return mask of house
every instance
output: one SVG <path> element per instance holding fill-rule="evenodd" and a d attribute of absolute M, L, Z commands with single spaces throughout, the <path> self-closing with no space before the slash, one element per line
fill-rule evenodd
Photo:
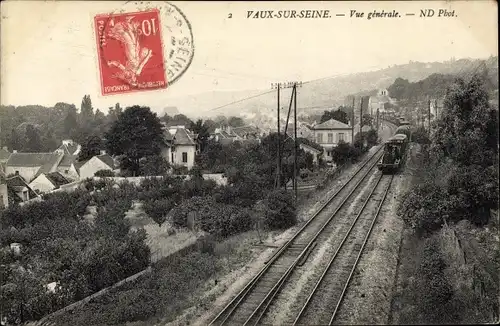
<path fill-rule="evenodd" d="M 234 127 L 228 126 L 223 126 L 219 128 L 216 128 L 215 132 L 211 134 L 211 138 L 223 144 L 229 144 L 235 141 L 239 141 L 245 143 L 256 143 L 260 144 L 261 140 L 261 133 L 259 129 L 251 126 Z"/>
<path fill-rule="evenodd" d="M 325 153 L 325 161 L 332 161 L 332 149 L 336 147 L 338 143 L 342 141 L 348 143 L 352 143 L 352 125 L 343 123 L 334 119 L 329 120 L 324 122 L 316 125 L 312 127 L 314 135 L 315 142 L 320 145 L 324 149 Z"/>
<path fill-rule="evenodd" d="M 166 146 L 162 151 L 162 156 L 172 165 L 184 166 L 190 169 L 194 166 L 195 157 L 199 151 L 199 147 L 197 139 L 197 135 L 193 133 L 182 125 L 178 126 L 171 126 L 165 129 L 164 136 Z"/>
<path fill-rule="evenodd" d="M 56 171 L 57 172 L 46 173 L 48 174 L 42 173 L 36 177 L 33 181 L 31 181 L 29 185 L 34 191 L 38 191 L 40 193 L 46 193 L 58 188 L 63 185 L 71 182 L 64 177 L 61 173 Z"/>
<path fill-rule="evenodd" d="M 313 162 L 314 164 L 318 164 L 319 159 L 322 158 L 323 154 L 323 150 L 318 149 L 317 146 L 313 146 L 309 143 L 300 141 L 299 146 L 299 148 L 303 150 L 307 153 L 308 153 L 312 154 L 313 158 Z"/>
<path fill-rule="evenodd" d="M 225 128 L 216 128 L 214 132 L 210 136 L 210 138 L 224 145 L 230 144 L 234 141 L 235 137 L 236 136 L 232 135 L 225 130 Z"/>
<path fill-rule="evenodd" d="M 304 152 L 312 154 L 313 158 L 313 162 L 314 164 L 318 164 L 319 159 L 323 157 L 323 153 L 324 151 L 322 147 L 306 138 L 298 137 L 297 137 L 299 148 L 300 149 L 304 150 Z M 286 141 L 294 141 L 294 138 L 290 137 L 286 137 Z"/>
<path fill-rule="evenodd" d="M 37 197 L 39 197 L 36 193 L 25 181 L 21 176 L 17 175 L 4 179 L 7 186 L 8 196 L 8 204 L 10 205 L 15 203 L 19 203 L 27 201 Z"/>
<path fill-rule="evenodd" d="M 31 181 L 41 173 L 46 173 L 55 172 L 64 155 L 57 153 L 12 153 L 6 163 L 5 173 L 7 176 L 12 174 L 19 175 L 27 182 Z"/>
<path fill-rule="evenodd" d="M 305 138 L 310 140 L 314 140 L 313 136 L 313 132 L 305 123 L 297 122 L 297 137 L 300 138 Z M 287 128 L 287 135 L 290 137 L 294 138 L 295 133 L 294 128 L 294 124 L 290 122 Z"/>
<path fill-rule="evenodd" d="M 74 181 L 75 180 L 79 179 L 79 173 L 77 167 L 76 168 L 77 162 L 77 155 L 73 155 L 65 154 L 64 155 L 61 161 L 57 167 L 57 172 L 61 173 L 66 179 Z"/>
<path fill-rule="evenodd" d="M 386 110 L 386 103 L 392 103 L 395 101 L 394 100 L 390 98 L 389 93 L 386 89 L 381 89 L 377 91 L 377 95 L 369 97 L 368 106 L 367 110 L 370 110 L 365 112 L 370 114 L 373 110 L 373 114 L 377 114 L 376 113 L 377 108 L 380 112 L 385 112 Z"/>
<path fill-rule="evenodd" d="M 56 153 L 71 155 L 77 155 L 80 153 L 81 149 L 81 145 L 78 144 L 74 142 L 70 139 L 65 139 L 67 140 L 63 140 L 61 145 L 55 150 L 55 154 Z"/>
<path fill-rule="evenodd" d="M 117 169 L 117 165 L 112 157 L 101 150 L 101 154 L 93 157 L 85 162 L 79 162 L 75 167 L 79 173 L 80 179 L 92 178 L 97 171 L 104 170 L 114 171 Z"/>
<path fill-rule="evenodd" d="M 260 144 L 261 139 L 260 138 L 260 133 L 258 129 L 251 126 L 243 126 L 241 127 L 227 127 L 231 129 L 229 129 L 229 133 L 234 136 L 234 140 L 237 141 L 246 141 L 255 142 Z"/>

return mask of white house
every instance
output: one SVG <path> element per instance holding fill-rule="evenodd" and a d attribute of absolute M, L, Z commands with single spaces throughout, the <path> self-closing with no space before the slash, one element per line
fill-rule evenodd
<path fill-rule="evenodd" d="M 73 155 L 65 154 L 57 167 L 57 172 L 61 173 L 66 179 L 74 181 L 79 179 L 79 174 L 77 169 L 76 166 L 77 155 Z"/>
<path fill-rule="evenodd" d="M 190 169 L 194 166 L 195 157 L 199 150 L 197 140 L 197 136 L 183 126 L 170 126 L 164 133 L 165 140 L 168 146 L 162 150 L 162 155 L 170 164 L 184 166 Z"/>
<path fill-rule="evenodd" d="M 116 167 L 114 160 L 110 155 L 106 154 L 102 154 L 93 157 L 79 166 L 79 171 L 80 179 L 92 178 L 97 171 L 104 170 L 115 171 Z"/>
<path fill-rule="evenodd" d="M 33 190 L 38 191 L 42 193 L 46 193 L 58 188 L 62 185 L 69 183 L 70 181 L 64 177 L 61 173 L 57 172 L 47 173 L 47 174 L 43 173 L 37 176 L 29 185 Z"/>
<path fill-rule="evenodd" d="M 334 119 L 329 120 L 324 122 L 316 125 L 312 127 L 314 138 L 316 143 L 323 147 L 325 154 L 325 161 L 332 161 L 332 149 L 336 147 L 340 141 L 347 143 L 352 143 L 352 128 L 350 124 L 346 124 L 341 122 Z"/>

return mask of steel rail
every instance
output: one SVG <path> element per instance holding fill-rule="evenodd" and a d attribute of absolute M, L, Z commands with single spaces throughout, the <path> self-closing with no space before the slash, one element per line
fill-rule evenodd
<path fill-rule="evenodd" d="M 366 177 L 371 174 L 377 163 L 376 162 L 370 166 L 370 167 L 360 180 L 356 183 L 354 187 L 336 208 L 336 209 L 308 243 L 304 249 L 300 254 L 293 262 L 286 271 L 261 302 L 258 306 L 247 319 L 243 325 L 247 325 L 252 319 L 256 319 L 252 325 L 256 325 L 261 319 L 267 310 L 270 304 L 278 292 L 279 292 L 286 281 L 302 259 L 316 241 L 318 237 L 322 234 L 324 230 L 332 221 L 337 214 L 356 191 L 361 183 L 366 180 Z M 256 315 L 260 309 L 260 314 Z"/>
<path fill-rule="evenodd" d="M 383 148 L 381 145 L 380 148 L 362 164 L 354 174 L 325 202 L 301 228 L 293 235 L 291 239 L 281 246 L 277 253 L 274 254 L 272 258 L 247 284 L 222 310 L 211 322 L 209 325 L 223 325 L 236 309 L 262 276 L 270 267 L 285 251 L 290 245 L 310 224 L 338 195 L 346 186 L 350 185 L 351 181 L 363 170 L 365 166 L 375 158 L 376 158 L 375 162 L 369 169 L 367 173 L 372 170 L 377 163 L 381 155 L 379 155 Z M 299 256 L 299 258 L 303 256 L 304 250 Z M 218 323 L 220 318 L 224 318 Z M 366 175 L 361 179 L 362 181 Z M 325 225 L 329 223 L 328 220 Z"/>
<path fill-rule="evenodd" d="M 319 278 L 316 282 L 315 285 L 303 306 L 296 317 L 292 325 L 297 325 L 299 321 L 314 295 L 315 295 L 318 288 L 320 286 L 338 254 L 343 247 L 344 244 L 350 235 L 352 230 L 367 206 L 379 184 L 383 176 L 382 174 L 381 174 L 372 190 L 370 192 L 367 198 L 364 202 L 358 213 L 354 219 L 342 240 Z"/>
<path fill-rule="evenodd" d="M 359 251 L 359 253 L 353 266 L 346 282 L 344 286 L 343 290 L 328 324 L 328 325 L 332 325 L 337 313 L 340 306 L 344 298 L 345 294 L 353 275 L 359 261 L 362 255 L 365 246 L 370 236 L 376 221 L 379 215 L 386 198 L 389 190 L 392 184 L 393 178 L 394 180 L 394 175 L 391 175 L 389 183 L 387 187 L 381 200 L 374 218 L 371 224 L 368 232 Z"/>

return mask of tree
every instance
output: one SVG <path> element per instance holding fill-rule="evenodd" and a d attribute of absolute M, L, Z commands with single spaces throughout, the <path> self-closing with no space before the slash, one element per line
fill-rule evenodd
<path fill-rule="evenodd" d="M 108 113 L 107 117 L 108 123 L 112 123 L 111 124 L 118 120 L 119 116 L 123 113 L 123 109 L 121 108 L 119 103 L 116 103 L 114 107 L 115 108 L 111 107 L 108 109 Z"/>
<path fill-rule="evenodd" d="M 267 226 L 271 229 L 280 229 L 289 227 L 293 225 L 297 222 L 296 209 L 295 202 L 291 193 L 284 190 L 276 190 L 269 193 L 265 202 L 267 207 L 266 218 L 265 222 Z"/>
<path fill-rule="evenodd" d="M 369 114 L 363 114 L 362 125 L 363 126 L 373 126 L 373 117 Z"/>
<path fill-rule="evenodd" d="M 232 127 L 241 127 L 245 125 L 245 123 L 243 119 L 239 117 L 235 117 L 233 116 L 228 119 L 228 125 Z"/>
<path fill-rule="evenodd" d="M 82 122 L 82 124 L 86 125 L 91 123 L 93 120 L 94 115 L 93 111 L 92 102 L 90 98 L 90 95 L 84 95 L 84 96 L 81 103 L 81 109 L 80 114 Z"/>
<path fill-rule="evenodd" d="M 27 125 L 26 130 L 26 141 L 25 145 L 23 149 L 26 152 L 41 152 L 43 147 L 43 145 L 41 141 L 41 138 L 37 129 L 31 125 Z"/>
<path fill-rule="evenodd" d="M 15 128 L 14 127 L 11 131 L 11 134 L 9 140 L 9 148 L 12 150 L 21 150 L 23 146 L 23 141 L 19 134 L 17 132 Z"/>
<path fill-rule="evenodd" d="M 339 108 L 339 109 L 336 110 L 326 111 L 325 110 L 321 118 L 320 123 L 322 123 L 329 120 L 334 119 L 343 123 L 348 124 L 349 122 L 349 118 L 347 113 Z"/>
<path fill-rule="evenodd" d="M 407 96 L 410 83 L 408 80 L 404 79 L 398 77 L 391 86 L 389 86 L 387 90 L 391 96 L 392 97 L 399 100 Z"/>
<path fill-rule="evenodd" d="M 94 156 L 99 155 L 103 144 L 102 145 L 102 140 L 97 136 L 91 136 L 87 138 L 86 142 L 83 143 L 82 146 L 80 153 L 78 157 L 78 161 L 85 161 L 93 157 Z"/>
<path fill-rule="evenodd" d="M 469 80 L 458 79 L 450 89 L 445 99 L 444 109 L 438 122 L 433 138 L 433 151 L 440 151 L 444 157 L 449 157 L 459 164 L 470 165 L 490 166 L 496 162 L 498 150 L 498 132 L 497 113 L 492 111 L 489 104 L 488 95 L 484 87 L 484 83 L 479 76 L 475 75 Z"/>
<path fill-rule="evenodd" d="M 218 115 L 214 120 L 215 124 L 218 126 L 227 126 L 228 124 L 228 120 L 226 116 L 222 115 Z"/>
<path fill-rule="evenodd" d="M 193 124 L 193 121 L 183 114 L 176 114 L 176 115 L 169 119 L 170 120 L 165 122 L 167 122 L 171 125 L 180 125 L 189 126 Z M 165 115 L 168 117 L 168 114 Z"/>
<path fill-rule="evenodd" d="M 44 151 L 51 152 L 55 150 L 57 148 L 58 144 L 54 136 L 54 132 L 51 128 L 47 128 L 44 134 L 43 133 L 43 138 L 42 142 Z"/>
<path fill-rule="evenodd" d="M 163 198 L 165 199 L 151 200 L 147 201 L 143 204 L 143 208 L 146 213 L 160 226 L 166 221 L 166 216 L 174 206 L 174 202 L 168 198 Z"/>
<path fill-rule="evenodd" d="M 190 127 L 193 132 L 198 135 L 198 139 L 200 142 L 200 150 L 203 151 L 203 150 L 207 144 L 210 134 L 208 130 L 208 126 L 204 123 L 202 119 L 197 119 L 196 123 L 192 123 Z"/>
<path fill-rule="evenodd" d="M 64 127 L 63 129 L 64 133 L 64 136 L 69 138 L 74 139 L 79 129 L 79 125 L 77 121 L 77 114 L 76 107 L 73 105 L 68 108 L 66 116 L 63 123 Z"/>
<path fill-rule="evenodd" d="M 144 158 L 140 163 L 140 174 L 144 176 L 160 176 L 166 174 L 170 168 L 170 164 L 165 158 L 160 155 L 152 155 Z"/>
<path fill-rule="evenodd" d="M 151 112 L 150 108 L 136 105 L 127 108 L 106 134 L 106 142 L 105 146 L 108 152 L 112 155 L 123 155 L 122 161 L 129 170 L 137 175 L 140 171 L 140 159 L 145 157 L 159 155 L 164 145 L 163 131 L 161 123 L 155 113 Z"/>
<path fill-rule="evenodd" d="M 346 163 L 349 161 L 350 157 L 351 150 L 350 147 L 351 147 L 348 143 L 341 141 L 340 141 L 338 145 L 332 150 L 332 158 L 333 162 L 337 165 L 341 165 Z"/>

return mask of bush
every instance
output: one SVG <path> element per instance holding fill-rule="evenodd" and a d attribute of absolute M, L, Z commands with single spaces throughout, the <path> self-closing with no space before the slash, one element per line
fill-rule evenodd
<path fill-rule="evenodd" d="M 406 225 L 420 234 L 432 232 L 438 230 L 450 214 L 450 210 L 449 197 L 445 188 L 430 182 L 418 185 L 403 195 L 402 200 L 398 208 L 398 213 L 402 218 Z"/>
<path fill-rule="evenodd" d="M 266 201 L 267 209 L 265 219 L 265 224 L 271 229 L 280 229 L 287 228 L 297 223 L 296 209 L 295 202 L 292 194 L 284 190 L 276 190 L 269 193 Z"/>
<path fill-rule="evenodd" d="M 172 167 L 172 173 L 178 175 L 184 175 L 188 174 L 189 169 L 185 166 L 181 165 L 175 165 L 173 166 Z"/>
<path fill-rule="evenodd" d="M 173 207 L 173 202 L 169 199 L 160 199 L 158 200 L 150 200 L 143 203 L 143 208 L 146 213 L 160 226 L 165 222 L 167 215 Z"/>
<path fill-rule="evenodd" d="M 433 237 L 425 241 L 423 253 L 418 271 L 418 279 L 417 302 L 420 313 L 424 318 L 424 321 L 432 324 L 439 323 L 449 323 L 452 317 L 453 309 L 450 305 L 453 295 L 453 290 L 444 274 L 444 269 L 447 268 L 442 256 L 438 242 Z"/>
<path fill-rule="evenodd" d="M 115 173 L 111 170 L 100 170 L 96 172 L 95 171 L 94 176 L 99 177 L 114 177 L 115 175 Z"/>

